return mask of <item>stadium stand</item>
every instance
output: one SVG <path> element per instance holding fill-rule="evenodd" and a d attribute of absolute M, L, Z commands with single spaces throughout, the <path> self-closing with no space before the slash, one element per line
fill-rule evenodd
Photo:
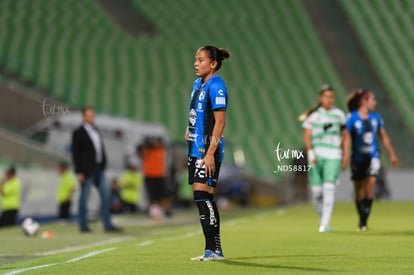
<path fill-rule="evenodd" d="M 27 79 L 74 107 L 90 104 L 95 105 L 98 111 L 144 120 L 165 123 L 173 139 L 182 139 L 186 122 L 188 96 L 195 76 L 192 68 L 194 51 L 201 45 L 211 44 L 231 49 L 232 57 L 220 72 L 226 80 L 230 94 L 230 107 L 225 135 L 228 140 L 243 147 L 245 151 L 247 168 L 256 175 L 271 178 L 277 163 L 274 152 L 278 143 L 286 149 L 300 149 L 302 145 L 301 137 L 302 129 L 297 119 L 298 115 L 315 103 L 319 85 L 327 82 L 334 86 L 338 93 L 338 106 L 343 106 L 346 91 L 334 69 L 300 1 L 247 0 L 211 1 L 196 0 L 134 1 L 135 7 L 157 28 L 157 36 L 132 38 L 121 30 L 93 0 L 68 1 L 24 0 L 20 1 L 4 0 L 0 2 L 0 23 L 4 27 L 3 41 L 0 45 L 0 63 L 23 79 Z"/>
<path fill-rule="evenodd" d="M 350 1 L 342 0 L 341 3 L 350 18 L 352 23 L 360 38 L 370 58 L 377 70 L 388 92 L 392 95 L 391 99 L 405 118 L 412 118 L 414 115 L 414 110 L 412 102 L 414 102 L 414 92 L 412 88 L 414 85 L 414 69 L 410 62 L 414 57 L 414 52 L 412 48 L 412 44 L 414 40 L 414 35 L 411 29 L 414 22 L 412 15 L 414 11 L 414 2 L 406 0 L 398 1 Z M 412 134 L 414 134 L 414 121 L 411 119 L 404 119 L 404 122 L 408 124 Z"/>

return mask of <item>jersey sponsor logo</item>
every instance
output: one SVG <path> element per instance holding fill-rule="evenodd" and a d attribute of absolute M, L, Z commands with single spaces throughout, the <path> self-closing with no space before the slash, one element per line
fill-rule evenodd
<path fill-rule="evenodd" d="M 198 134 L 193 133 L 189 133 L 188 138 L 189 141 L 196 141 L 196 140 L 198 136 Z"/>
<path fill-rule="evenodd" d="M 197 108 L 201 110 L 202 108 L 202 104 L 203 103 L 199 102 Z"/>
<path fill-rule="evenodd" d="M 200 101 L 204 100 L 206 92 L 203 90 L 200 92 L 199 99 Z"/>
<path fill-rule="evenodd" d="M 325 123 L 323 126 L 324 131 L 327 131 L 334 126 L 333 125 L 332 123 Z"/>
<path fill-rule="evenodd" d="M 189 113 L 189 121 L 193 127 L 195 124 L 197 119 L 197 115 L 196 111 L 192 108 Z"/>
<path fill-rule="evenodd" d="M 224 96 L 224 92 L 221 88 L 218 92 L 218 93 L 220 96 Z"/>
<path fill-rule="evenodd" d="M 225 105 L 226 103 L 226 98 L 224 97 L 216 97 L 215 100 L 216 105 Z"/>
<path fill-rule="evenodd" d="M 363 136 L 362 138 L 365 144 L 372 144 L 373 140 L 374 140 L 373 133 L 371 132 L 366 132 Z"/>

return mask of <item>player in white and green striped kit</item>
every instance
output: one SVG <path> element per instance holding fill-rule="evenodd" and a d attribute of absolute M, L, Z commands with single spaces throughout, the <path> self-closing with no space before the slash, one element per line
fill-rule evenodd
<path fill-rule="evenodd" d="M 349 139 L 349 136 L 345 130 L 346 117 L 343 111 L 335 107 L 335 97 L 333 89 L 328 85 L 323 85 L 320 90 L 318 105 L 313 108 L 306 113 L 306 118 L 303 123 L 304 133 L 304 144 L 307 151 L 308 161 L 312 166 L 309 172 L 309 181 L 311 189 L 312 201 L 320 217 L 320 223 L 319 232 L 330 232 L 330 224 L 335 198 L 335 189 L 341 169 L 346 169 L 349 157 L 349 148 L 342 148 L 347 142 L 343 143 L 343 139 Z"/>

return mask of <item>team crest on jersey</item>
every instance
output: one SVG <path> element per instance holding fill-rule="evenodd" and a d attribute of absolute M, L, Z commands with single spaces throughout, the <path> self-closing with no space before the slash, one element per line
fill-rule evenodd
<path fill-rule="evenodd" d="M 189 113 L 189 121 L 193 127 L 195 124 L 197 119 L 197 115 L 196 111 L 192 108 Z"/>
<path fill-rule="evenodd" d="M 378 123 L 376 119 L 372 119 L 371 121 L 371 125 L 372 125 L 374 129 L 376 129 L 378 125 Z"/>

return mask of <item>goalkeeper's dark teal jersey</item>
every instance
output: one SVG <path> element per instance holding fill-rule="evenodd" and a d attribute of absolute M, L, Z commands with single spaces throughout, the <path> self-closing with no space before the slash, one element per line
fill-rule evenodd
<path fill-rule="evenodd" d="M 215 122 L 213 111 L 218 110 L 226 110 L 228 98 L 225 84 L 222 78 L 218 75 L 213 75 L 202 87 L 202 78 L 195 79 L 191 95 L 189 107 L 188 128 L 188 140 L 189 156 L 199 158 L 203 158 L 209 147 Z M 215 157 L 220 161 L 222 161 L 224 156 L 224 140 L 222 136 L 219 145 L 215 153 Z"/>

